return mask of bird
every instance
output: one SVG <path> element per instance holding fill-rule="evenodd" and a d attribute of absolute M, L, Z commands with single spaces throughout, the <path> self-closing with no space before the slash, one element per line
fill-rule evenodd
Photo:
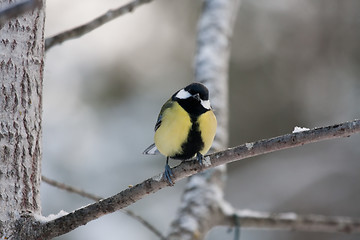
<path fill-rule="evenodd" d="M 164 177 L 169 184 L 173 185 L 171 177 L 175 177 L 174 176 L 169 165 L 169 158 L 182 161 L 190 159 L 196 156 L 196 159 L 200 166 L 202 166 L 203 157 L 210 149 L 216 133 L 217 123 L 216 117 L 210 103 L 208 89 L 202 83 L 192 83 L 174 93 L 170 98 L 162 107 L 158 116 L 155 126 L 154 143 L 144 150 L 143 154 L 155 155 L 160 153 L 166 157 Z"/>

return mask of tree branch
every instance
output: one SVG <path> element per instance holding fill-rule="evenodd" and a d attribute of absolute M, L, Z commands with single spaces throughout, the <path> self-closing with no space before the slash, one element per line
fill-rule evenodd
<path fill-rule="evenodd" d="M 13 4 L 6 8 L 1 10 L 0 13 L 0 27 L 2 26 L 5 21 L 9 20 L 18 16 L 24 13 L 32 10 L 38 7 L 41 7 L 43 3 L 42 0 L 27 0 Z"/>
<path fill-rule="evenodd" d="M 84 191 L 74 187 L 48 178 L 44 176 L 42 176 L 42 181 L 45 182 L 50 185 L 69 192 L 77 194 L 83 197 L 91 199 L 95 201 L 99 201 L 104 198 L 94 194 L 90 193 Z M 138 221 L 146 227 L 162 240 L 165 240 L 165 238 L 161 233 L 160 231 L 156 229 L 153 225 L 144 219 L 140 216 L 136 214 L 132 211 L 125 209 L 121 209 L 122 212 Z"/>
<path fill-rule="evenodd" d="M 67 40 L 78 38 L 112 20 L 127 13 L 132 12 L 136 8 L 143 4 L 151 2 L 153 0 L 135 0 L 127 4 L 118 8 L 110 10 L 104 14 L 98 17 L 87 23 L 74 28 L 63 32 L 51 37 L 45 39 L 45 49 L 46 51 L 55 45 L 60 44 Z"/>
<path fill-rule="evenodd" d="M 255 228 L 278 229 L 286 229 L 295 231 L 318 232 L 335 232 L 356 233 L 360 233 L 360 219 L 355 219 L 348 217 L 333 216 L 313 215 L 315 214 L 307 215 L 299 215 L 295 213 L 271 213 L 248 210 L 238 210 L 232 213 L 224 215 L 224 218 L 219 223 L 219 225 L 236 226 L 234 219 L 234 217 L 238 217 L 240 222 L 240 226 L 244 228 Z"/>
<path fill-rule="evenodd" d="M 91 199 L 95 201 L 99 201 L 103 198 L 94 194 L 86 192 L 82 190 L 66 184 L 62 183 L 59 182 L 52 179 L 47 178 L 47 177 L 42 175 L 42 181 L 50 185 L 66 191 L 77 194 L 83 197 Z"/>
<path fill-rule="evenodd" d="M 193 161 L 187 161 L 183 162 L 178 166 L 172 169 L 174 176 L 173 181 L 176 182 L 184 178 L 195 174 L 204 170 L 228 163 L 259 155 L 316 142 L 343 137 L 348 137 L 353 134 L 360 132 L 360 120 L 354 120 L 354 121 L 337 124 L 331 126 L 316 128 L 311 130 L 289 134 L 277 137 L 244 144 L 239 146 L 205 156 L 203 168 Z M 119 193 L 113 196 L 81 208 L 54 220 L 43 223 L 36 227 L 41 228 L 36 231 L 41 239 L 49 239 L 66 233 L 103 215 L 111 213 L 128 206 L 149 194 L 154 193 L 163 188 L 168 186 L 161 173 Z"/>

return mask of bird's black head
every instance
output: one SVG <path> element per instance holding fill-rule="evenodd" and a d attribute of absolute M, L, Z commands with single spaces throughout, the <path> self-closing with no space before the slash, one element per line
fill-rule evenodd
<path fill-rule="evenodd" d="M 208 90 L 203 84 L 199 83 L 193 83 L 175 93 L 172 97 L 172 100 L 177 101 L 188 113 L 196 115 L 199 115 L 211 109 L 209 98 L 209 92 Z"/>
<path fill-rule="evenodd" d="M 200 94 L 199 95 L 201 100 L 205 100 L 203 101 L 209 100 L 209 92 L 208 90 L 203 84 L 199 83 L 192 83 L 184 88 L 184 90 L 188 92 L 192 95 Z"/>

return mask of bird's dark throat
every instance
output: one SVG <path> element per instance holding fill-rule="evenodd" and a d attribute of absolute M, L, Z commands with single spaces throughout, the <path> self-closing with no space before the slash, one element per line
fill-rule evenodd
<path fill-rule="evenodd" d="M 199 101 L 194 98 L 190 97 L 191 98 L 183 99 L 178 99 L 174 100 L 177 101 L 182 108 L 192 116 L 197 117 L 206 112 L 210 110 L 205 108 L 204 108 Z"/>

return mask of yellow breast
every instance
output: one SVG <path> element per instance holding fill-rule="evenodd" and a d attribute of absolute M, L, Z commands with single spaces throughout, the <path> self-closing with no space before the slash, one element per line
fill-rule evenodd
<path fill-rule="evenodd" d="M 204 142 L 204 146 L 202 150 L 200 150 L 200 154 L 204 155 L 208 152 L 211 146 L 214 139 L 216 133 L 217 121 L 213 111 L 207 111 L 207 112 L 199 116 L 198 120 L 196 121 L 198 122 L 201 134 L 202 141 Z"/>
<path fill-rule="evenodd" d="M 163 115 L 162 121 L 160 127 L 156 130 L 154 138 L 155 144 L 158 149 L 163 155 L 168 156 L 173 156 L 182 152 L 181 146 L 186 140 L 190 129 L 192 125 L 191 120 L 189 116 L 185 110 L 176 102 L 174 102 L 172 107 L 164 110 Z"/>

